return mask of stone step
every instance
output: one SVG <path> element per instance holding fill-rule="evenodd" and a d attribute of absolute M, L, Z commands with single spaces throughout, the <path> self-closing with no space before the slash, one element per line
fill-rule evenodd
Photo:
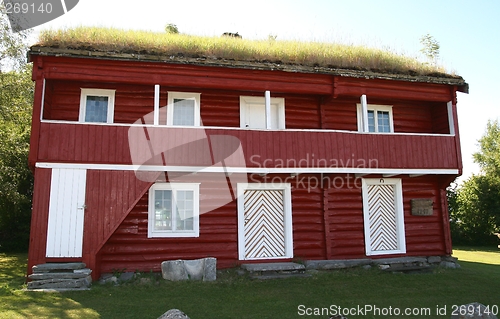
<path fill-rule="evenodd" d="M 38 273 L 34 273 L 28 276 L 29 279 L 35 280 L 56 279 L 75 279 L 84 278 L 90 275 L 92 271 L 89 269 L 83 269 L 80 271 L 76 272 L 58 272 Z"/>
<path fill-rule="evenodd" d="M 305 262 L 306 269 L 326 270 L 341 269 L 357 267 L 369 265 L 372 263 L 372 259 L 351 259 L 347 260 L 309 260 Z"/>
<path fill-rule="evenodd" d="M 273 274 L 265 273 L 267 274 L 256 275 L 258 274 L 253 274 L 249 276 L 252 279 L 260 280 L 277 279 L 295 278 L 298 277 L 311 277 L 311 275 L 306 273 L 279 273 Z"/>
<path fill-rule="evenodd" d="M 428 266 L 404 266 L 394 267 L 392 266 L 389 268 L 382 269 L 383 271 L 388 272 L 407 273 L 417 273 L 428 272 L 432 271 L 432 267 Z"/>
<path fill-rule="evenodd" d="M 63 288 L 87 288 L 91 285 L 92 280 L 90 276 L 85 278 L 75 279 L 53 279 L 37 280 L 28 282 L 27 289 L 40 289 Z"/>
<path fill-rule="evenodd" d="M 87 268 L 85 263 L 47 263 L 45 264 L 41 264 L 33 266 L 32 269 L 33 273 L 59 272 L 70 271 L 83 269 Z"/>
<path fill-rule="evenodd" d="M 291 262 L 278 262 L 276 263 L 262 263 L 246 264 L 242 264 L 240 267 L 251 273 L 262 272 L 305 272 L 305 265 Z"/>
<path fill-rule="evenodd" d="M 35 292 L 41 292 L 52 293 L 59 292 L 78 291 L 88 291 L 91 289 L 87 287 L 82 287 L 80 288 L 39 288 L 29 289 L 25 289 L 22 291 Z"/>
<path fill-rule="evenodd" d="M 48 263 L 44 264 L 40 264 L 32 267 L 33 273 L 27 277 L 32 281 L 28 282 L 27 289 L 35 291 L 46 291 L 55 290 L 59 291 L 68 290 L 78 290 L 87 289 L 91 286 L 92 280 L 91 274 L 92 270 L 84 267 L 86 267 L 85 263 Z"/>
<path fill-rule="evenodd" d="M 277 263 L 262 263 L 246 264 L 242 264 L 241 267 L 243 269 L 248 273 L 250 278 L 257 279 L 274 279 L 296 277 L 305 277 L 310 275 L 304 273 L 305 271 L 305 265 L 291 262 L 279 262 Z"/>

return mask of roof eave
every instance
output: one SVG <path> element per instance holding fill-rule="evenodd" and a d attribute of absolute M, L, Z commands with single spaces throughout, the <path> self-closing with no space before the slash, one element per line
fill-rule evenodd
<path fill-rule="evenodd" d="M 425 83 L 440 84 L 455 86 L 458 92 L 469 93 L 469 86 L 462 77 L 444 76 L 420 75 L 382 72 L 367 70 L 360 70 L 301 65 L 295 64 L 286 64 L 268 61 L 245 61 L 222 59 L 214 57 L 187 57 L 180 55 L 169 56 L 134 53 L 121 53 L 105 51 L 97 51 L 77 49 L 63 49 L 50 47 L 36 46 L 32 46 L 28 52 L 28 61 L 32 62 L 32 56 L 57 56 L 79 58 L 85 58 L 109 60 L 135 61 L 148 62 L 155 62 L 179 64 L 186 64 L 204 66 L 211 66 L 260 70 L 281 71 L 295 73 L 311 73 L 369 79 L 383 79 Z"/>

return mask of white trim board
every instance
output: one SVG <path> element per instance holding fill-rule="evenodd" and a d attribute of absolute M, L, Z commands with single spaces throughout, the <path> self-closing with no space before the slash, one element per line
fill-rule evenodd
<path fill-rule="evenodd" d="M 268 129 L 270 130 L 251 128 L 232 127 L 212 126 L 174 126 L 147 124 L 137 124 L 115 123 L 84 122 L 80 122 L 61 120 L 52 120 L 42 119 L 42 123 L 86 125 L 116 126 L 125 127 L 143 127 L 147 128 L 160 127 L 175 129 L 189 128 L 192 129 L 206 129 L 229 130 L 248 130 L 259 131 L 300 132 L 308 132 L 331 133 L 365 134 L 376 135 L 386 135 L 409 136 L 430 136 L 451 137 L 455 136 L 448 134 L 426 133 L 411 133 L 397 132 L 387 133 L 365 132 L 343 130 L 321 129 Z"/>
<path fill-rule="evenodd" d="M 81 169 L 108 170 L 131 170 L 135 171 L 184 172 L 209 173 L 251 173 L 266 174 L 293 173 L 297 174 L 314 173 L 341 173 L 364 174 L 378 174 L 399 175 L 403 174 L 416 175 L 455 175 L 459 173 L 459 169 L 402 169 L 380 168 L 332 167 L 280 167 L 276 168 L 258 167 L 238 167 L 216 166 L 202 167 L 204 166 L 178 166 L 144 165 L 106 164 L 69 163 L 37 162 L 34 167 L 41 168 L 58 168 Z"/>

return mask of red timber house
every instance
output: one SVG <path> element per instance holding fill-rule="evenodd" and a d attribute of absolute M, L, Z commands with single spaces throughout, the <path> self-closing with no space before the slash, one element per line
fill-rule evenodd
<path fill-rule="evenodd" d="M 427 76 L 285 64 L 176 56 L 162 57 L 136 53 L 111 53 L 95 50 L 33 46 L 29 53 L 35 84 L 35 93 L 29 162 L 35 172 L 35 179 L 28 269 L 40 263 L 84 261 L 95 277 L 115 269 L 159 271 L 161 262 L 166 260 L 216 257 L 219 269 L 256 261 L 325 260 L 415 256 L 448 256 L 452 251 L 447 208 L 446 188 L 462 171 L 456 102 L 456 91 L 467 92 L 468 86 L 462 78 L 437 74 Z"/>

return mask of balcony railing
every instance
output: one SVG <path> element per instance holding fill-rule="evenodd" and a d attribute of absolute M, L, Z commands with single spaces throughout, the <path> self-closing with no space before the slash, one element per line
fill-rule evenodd
<path fill-rule="evenodd" d="M 381 134 L 335 131 L 284 130 L 268 131 L 241 129 L 209 128 L 187 128 L 158 126 L 99 125 L 93 124 L 42 122 L 40 126 L 39 146 L 37 162 L 92 164 L 187 167 L 207 167 L 222 162 L 226 167 L 266 169 L 277 168 L 290 172 L 295 170 L 322 171 L 328 168 L 347 171 L 357 169 L 439 169 L 446 170 L 459 168 L 455 136 L 450 135 L 400 134 Z"/>

